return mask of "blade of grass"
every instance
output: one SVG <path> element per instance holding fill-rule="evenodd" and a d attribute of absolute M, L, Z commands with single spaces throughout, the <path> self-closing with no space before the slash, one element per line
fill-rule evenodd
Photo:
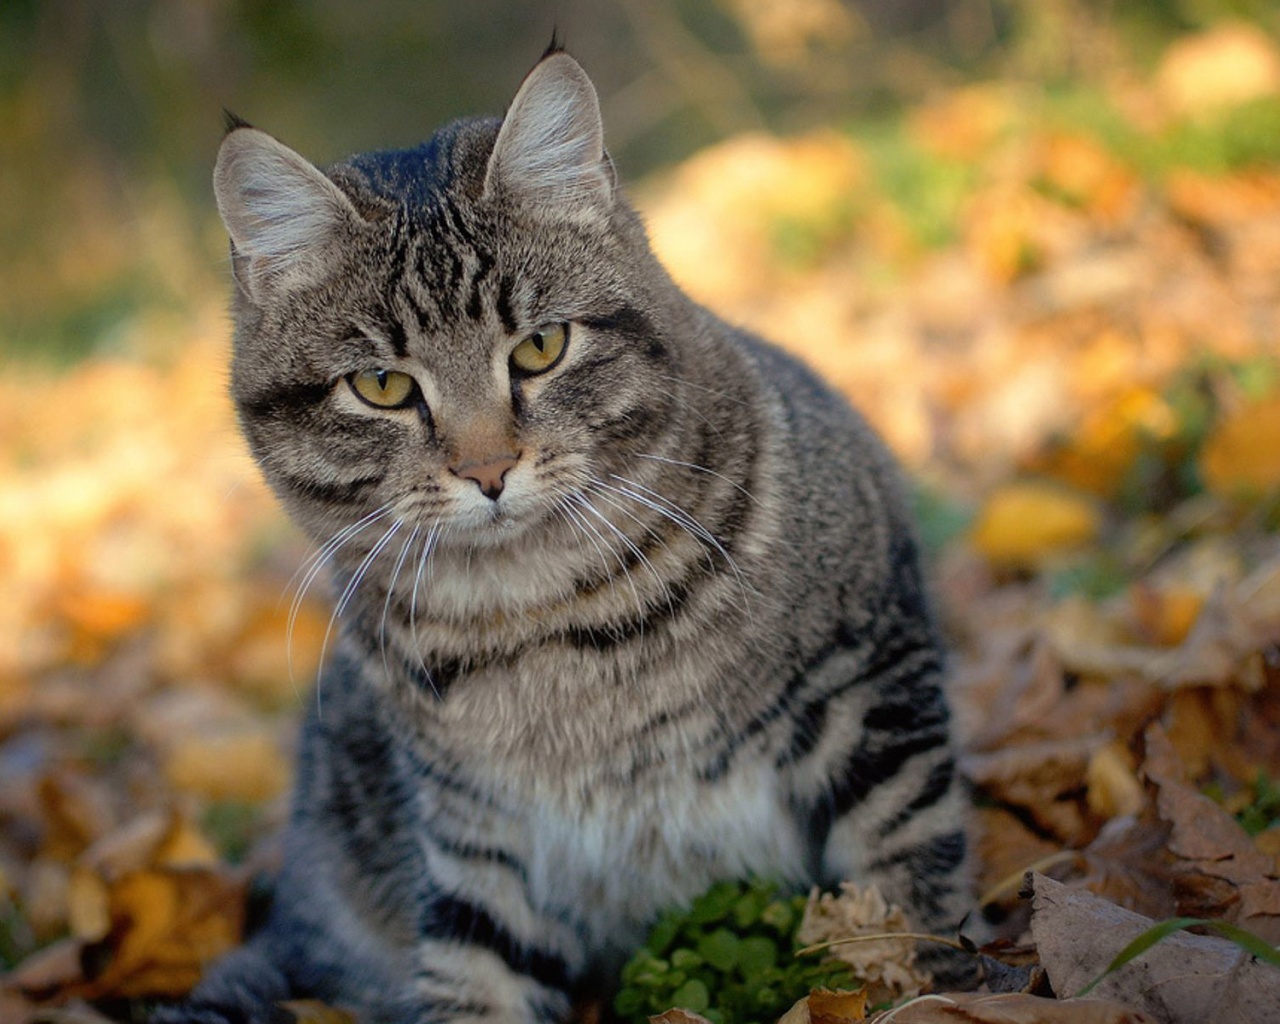
<path fill-rule="evenodd" d="M 1106 977 L 1138 957 L 1175 932 L 1198 926 L 1215 931 L 1258 959 L 1280 968 L 1280 952 L 1257 935 L 1223 921 L 1184 917 L 1159 922 L 1139 935 L 1121 950 L 1102 973 L 1075 994 L 1078 999 L 1091 991 Z"/>

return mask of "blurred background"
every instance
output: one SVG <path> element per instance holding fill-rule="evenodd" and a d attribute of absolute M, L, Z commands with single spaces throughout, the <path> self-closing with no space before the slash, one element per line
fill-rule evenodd
<path fill-rule="evenodd" d="M 323 165 L 358 150 L 413 145 L 455 115 L 500 113 L 555 31 L 597 83 L 609 147 L 665 261 L 689 292 L 810 360 L 862 407 L 907 465 L 957 657 L 958 684 L 986 697 L 1009 679 L 1053 679 L 1109 685 L 1149 654 L 1217 650 L 1183 679 L 1216 695 L 1142 697 L 1173 716 L 1175 746 L 1266 832 L 1280 799 L 1260 810 L 1259 766 L 1280 773 L 1271 733 L 1233 733 L 1241 716 L 1266 725 L 1280 610 L 1272 558 L 1280 508 L 1280 9 L 1277 0 L 480 0 L 278 0 L 0 0 L 0 746 L 0 968 L 23 965 L 0 989 L 2 1021 L 74 1000 L 83 1021 L 138 1013 L 135 1001 L 184 991 L 204 961 L 239 935 L 251 870 L 268 863 L 289 780 L 292 734 L 332 622 L 322 583 L 291 604 L 309 548 L 284 521 L 244 453 L 224 391 L 229 344 L 227 247 L 208 186 L 225 107 Z M 971 771 L 994 802 L 1018 809 L 993 821 L 989 873 L 1015 869 L 1021 852 L 1083 847 L 1140 792 L 1129 742 L 1143 716 L 1127 705 L 1126 718 L 1056 716 L 1061 728 L 1098 738 L 1065 775 L 1024 767 Z M 1078 664 L 1086 641 L 1126 655 Z"/>
<path fill-rule="evenodd" d="M 794 133 L 815 127 L 879 129 L 903 110 L 970 82 L 991 81 L 1037 90 L 1060 117 L 1073 102 L 1097 129 L 1118 118 L 1130 85 L 1147 77 L 1175 36 L 1233 18 L 1267 31 L 1275 27 L 1275 5 L 1264 0 L 1087 0 L 561 0 L 521 3 L 481 0 L 467 4 L 382 0 L 366 5 L 300 0 L 264 4 L 231 0 L 137 0 L 109 5 L 73 0 L 7 0 L 0 9 L 0 108 L 5 142 L 1 156 L 0 344 L 10 356 L 57 361 L 120 344 L 121 327 L 145 309 L 186 304 L 220 277 L 222 244 L 213 219 L 208 180 L 225 107 L 266 128 L 322 164 L 363 149 L 416 143 L 444 121 L 464 113 L 501 113 L 523 74 L 556 30 L 589 70 L 602 96 L 610 147 L 628 182 L 664 168 L 709 144 L 750 131 Z M 1274 109 L 1264 105 L 1232 133 L 1236 147 L 1279 147 Z M 976 108 L 947 116 L 953 131 L 991 131 Z M 947 233 L 946 196 L 919 196 L 913 202 L 938 207 L 926 232 Z M 1254 96 L 1265 92 L 1265 69 L 1222 69 L 1253 76 Z M 1199 102 L 1190 88 L 1174 102 L 1174 115 Z M 927 193 L 935 183 L 901 181 L 896 186 Z M 1235 159 L 1268 154 L 1236 151 Z"/>

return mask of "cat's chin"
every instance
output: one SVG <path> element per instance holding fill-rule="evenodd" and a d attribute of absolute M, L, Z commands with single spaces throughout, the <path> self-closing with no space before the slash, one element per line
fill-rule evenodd
<path fill-rule="evenodd" d="M 473 548 L 489 548 L 502 547 L 518 541 L 525 542 L 532 531 L 545 522 L 545 517 L 531 510 L 523 509 L 516 511 L 498 503 L 482 512 L 474 512 L 454 518 L 446 534 L 447 543 L 458 544 Z"/>

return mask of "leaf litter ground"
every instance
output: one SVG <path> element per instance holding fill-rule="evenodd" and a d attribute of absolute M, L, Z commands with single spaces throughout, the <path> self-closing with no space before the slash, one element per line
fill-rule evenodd
<path fill-rule="evenodd" d="M 1280 1020 L 1277 970 L 1214 932 L 1174 934 L 1106 977 L 1087 999 L 1070 999 L 1153 921 L 1205 918 L 1280 942 L 1280 284 L 1280 170 L 1255 154 L 1211 160 L 1245 113 L 1280 109 L 1275 93 L 1204 109 L 1216 86 L 1202 50 L 1242 44 L 1209 34 L 1190 57 L 1171 54 L 1150 81 L 1122 81 L 1091 101 L 1106 117 L 1070 117 L 1044 93 L 998 84 L 950 92 L 880 132 L 729 139 L 639 191 L 657 248 L 692 293 L 804 356 L 852 396 L 911 469 L 954 663 L 954 695 L 974 797 L 979 906 L 972 931 L 987 940 L 989 995 L 927 995 L 889 1012 L 903 1021 L 1185 1021 L 1231 1006 L 1231 1020 Z M 0 612 L 0 885 L 0 1020 L 130 1018 L 147 1001 L 183 994 L 209 959 L 236 942 L 261 901 L 255 883 L 273 867 L 297 717 L 316 684 L 330 612 L 318 585 L 290 608 L 308 548 L 282 520 L 239 444 L 225 394 L 226 326 L 214 302 L 192 314 L 168 357 L 95 359 L 59 376 L 25 367 L 0 378 L 0 560 L 8 590 Z M 865 1000 L 826 997 L 792 1012 L 824 1021 L 864 1020 Z M 299 1002 L 300 1020 L 345 1020 L 340 1010 Z M 1200 1002 L 1171 994 L 1192 975 Z M 155 348 L 140 322 L 137 350 Z"/>

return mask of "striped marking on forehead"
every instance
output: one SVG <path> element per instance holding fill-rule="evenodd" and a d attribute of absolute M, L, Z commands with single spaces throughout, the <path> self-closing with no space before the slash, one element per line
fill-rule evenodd
<path fill-rule="evenodd" d="M 391 308 L 409 321 L 403 327 L 425 334 L 442 332 L 462 321 L 481 322 L 492 309 L 509 332 L 517 329 L 512 310 L 510 279 L 498 279 L 496 258 L 491 247 L 480 240 L 481 231 L 452 203 L 446 202 L 411 227 L 404 247 L 397 253 L 388 287 Z"/>

